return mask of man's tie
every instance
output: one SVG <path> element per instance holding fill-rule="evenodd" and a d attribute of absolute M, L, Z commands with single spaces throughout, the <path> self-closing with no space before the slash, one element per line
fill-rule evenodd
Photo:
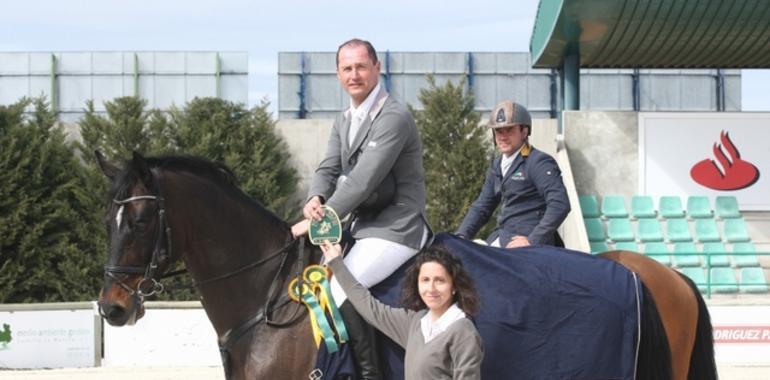
<path fill-rule="evenodd" d="M 349 147 L 352 147 L 352 145 L 361 124 L 361 120 L 357 115 L 353 114 L 351 114 L 351 122 L 349 130 L 348 140 L 349 144 Z"/>

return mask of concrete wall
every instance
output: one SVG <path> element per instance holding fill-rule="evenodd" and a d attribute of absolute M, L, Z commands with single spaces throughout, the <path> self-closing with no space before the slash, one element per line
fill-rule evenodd
<path fill-rule="evenodd" d="M 576 112 L 564 112 L 564 139 L 574 174 L 576 187 L 579 194 L 598 194 L 602 195 L 615 194 L 628 197 L 638 192 L 638 135 L 637 112 L 620 112 L 578 111 Z"/>
<path fill-rule="evenodd" d="M 333 123 L 333 119 L 281 119 L 276 124 L 276 131 L 286 141 L 292 156 L 292 161 L 291 163 L 298 172 L 300 179 L 297 197 L 303 199 L 306 197 L 312 176 L 319 163 L 324 156 L 329 136 Z"/>

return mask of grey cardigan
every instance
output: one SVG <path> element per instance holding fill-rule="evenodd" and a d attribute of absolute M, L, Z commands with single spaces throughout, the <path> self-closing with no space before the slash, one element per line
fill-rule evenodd
<path fill-rule="evenodd" d="M 387 306 L 373 297 L 365 287 L 358 283 L 349 271 L 341 258 L 336 258 L 328 263 L 351 303 L 367 322 L 374 326 L 405 349 L 405 380 L 440 379 L 480 379 L 483 348 L 481 337 L 471 321 L 465 318 L 452 323 L 449 328 L 426 343 L 421 330 L 420 320 L 429 310 L 414 311 Z"/>

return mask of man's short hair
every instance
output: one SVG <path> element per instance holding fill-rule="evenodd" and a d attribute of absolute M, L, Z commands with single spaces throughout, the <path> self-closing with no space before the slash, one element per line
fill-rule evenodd
<path fill-rule="evenodd" d="M 378 62 L 377 54 L 375 49 L 369 41 L 363 40 L 357 38 L 353 38 L 343 43 L 338 47 L 336 55 L 336 66 L 339 66 L 339 54 L 342 48 L 347 47 L 365 46 L 370 59 L 375 66 Z"/>

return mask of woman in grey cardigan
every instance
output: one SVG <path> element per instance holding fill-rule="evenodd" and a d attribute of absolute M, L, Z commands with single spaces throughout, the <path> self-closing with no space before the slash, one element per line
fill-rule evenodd
<path fill-rule="evenodd" d="M 431 247 L 426 252 L 419 254 L 405 276 L 402 302 L 406 308 L 396 308 L 385 305 L 374 298 L 349 272 L 341 258 L 341 249 L 339 245 L 326 243 L 321 246 L 329 266 L 355 308 L 367 321 L 405 349 L 405 379 L 479 379 L 483 352 L 481 337 L 469 317 L 477 312 L 479 303 L 473 282 L 458 260 L 442 247 Z"/>

